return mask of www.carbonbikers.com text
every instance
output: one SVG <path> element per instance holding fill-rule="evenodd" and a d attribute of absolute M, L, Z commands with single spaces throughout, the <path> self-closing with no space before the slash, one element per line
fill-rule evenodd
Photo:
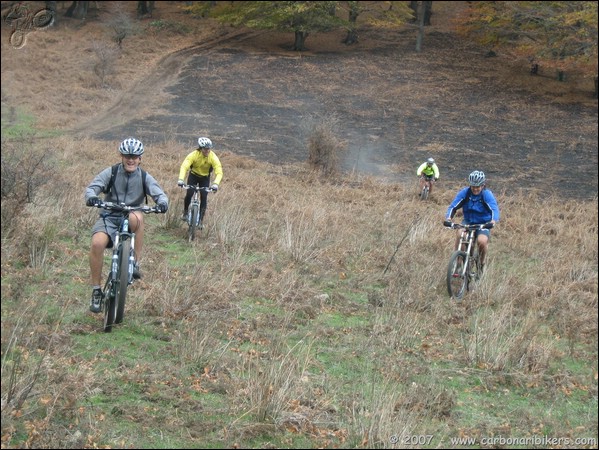
<path fill-rule="evenodd" d="M 570 438 L 566 437 L 560 438 L 555 438 L 547 436 L 535 436 L 518 438 L 512 437 L 495 436 L 491 437 L 484 437 L 480 439 L 474 438 L 451 438 L 451 442 L 454 446 L 457 445 L 501 445 L 543 446 L 545 449 L 549 446 L 587 446 L 596 447 L 597 443 L 597 438 Z"/>

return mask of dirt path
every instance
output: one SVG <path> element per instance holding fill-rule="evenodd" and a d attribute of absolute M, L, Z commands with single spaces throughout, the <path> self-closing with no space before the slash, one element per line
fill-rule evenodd
<path fill-rule="evenodd" d="M 166 89 L 178 82 L 183 66 L 188 63 L 190 57 L 195 54 L 224 45 L 250 38 L 261 32 L 241 31 L 237 30 L 229 33 L 223 33 L 207 41 L 174 52 L 163 57 L 152 72 L 140 81 L 130 90 L 124 93 L 112 107 L 97 116 L 74 127 L 71 131 L 75 133 L 97 134 L 105 132 L 129 123 L 128 120 L 135 120 L 148 115 L 154 114 L 162 109 L 164 104 L 169 101 L 170 96 L 166 93 Z"/>

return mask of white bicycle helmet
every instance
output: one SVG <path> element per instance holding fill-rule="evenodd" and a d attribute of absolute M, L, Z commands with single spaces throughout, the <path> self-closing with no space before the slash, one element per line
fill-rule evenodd
<path fill-rule="evenodd" d="M 485 183 L 486 178 L 484 172 L 476 170 L 471 173 L 468 178 L 469 184 L 471 186 L 477 187 L 480 186 L 484 185 Z"/>
<path fill-rule="evenodd" d="M 434 164 L 435 162 L 435 161 L 432 157 L 427 159 L 427 164 L 430 165 Z"/>
<path fill-rule="evenodd" d="M 205 137 L 202 137 L 198 138 L 198 147 L 201 149 L 205 148 L 210 149 L 213 147 L 212 141 L 209 138 Z"/>
<path fill-rule="evenodd" d="M 134 138 L 126 138 L 120 145 L 119 150 L 122 155 L 130 155 L 141 156 L 144 152 L 144 147 L 142 143 L 138 140 Z"/>

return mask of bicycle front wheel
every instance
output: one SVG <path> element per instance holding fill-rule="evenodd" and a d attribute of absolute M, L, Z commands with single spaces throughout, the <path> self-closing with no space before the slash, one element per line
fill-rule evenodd
<path fill-rule="evenodd" d="M 126 298 L 129 280 L 129 257 L 131 250 L 131 239 L 126 239 L 122 241 L 120 249 L 118 267 L 118 271 L 115 300 L 117 305 L 116 312 L 115 323 L 119 324 L 123 321 Z"/>
<path fill-rule="evenodd" d="M 467 260 L 467 256 L 466 252 L 460 251 L 456 251 L 451 255 L 447 272 L 447 287 L 450 297 L 460 300 L 468 288 Z"/>
<path fill-rule="evenodd" d="M 421 195 L 421 200 L 427 200 L 429 195 L 429 188 L 426 184 L 425 186 L 422 190 Z"/>
<path fill-rule="evenodd" d="M 114 323 L 116 315 L 116 308 L 115 293 L 114 286 L 112 278 L 112 273 L 110 273 L 106 282 L 103 293 L 104 297 L 103 299 L 104 317 L 104 332 L 112 332 L 112 326 Z"/>
<path fill-rule="evenodd" d="M 189 242 L 193 241 L 195 238 L 195 236 L 197 225 L 199 221 L 199 209 L 198 205 L 193 205 L 191 208 L 190 216 L 190 220 L 188 232 L 188 238 Z"/>

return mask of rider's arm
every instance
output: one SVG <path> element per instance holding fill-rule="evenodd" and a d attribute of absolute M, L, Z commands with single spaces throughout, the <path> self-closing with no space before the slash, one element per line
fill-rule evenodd
<path fill-rule="evenodd" d="M 424 163 L 420 165 L 417 170 L 417 176 L 421 176 L 423 170 L 426 166 L 426 163 Z"/>
<path fill-rule="evenodd" d="M 212 166 L 214 171 L 215 177 L 213 183 L 219 185 L 223 176 L 223 171 L 222 166 L 219 159 L 213 152 L 210 153 L 210 158 Z"/>
<path fill-rule="evenodd" d="M 483 199 L 487 206 L 491 211 L 492 216 L 490 222 L 498 222 L 500 218 L 500 213 L 498 205 L 496 200 L 492 192 L 484 188 L 483 193 Z"/>
<path fill-rule="evenodd" d="M 181 165 L 178 179 L 183 180 L 185 180 L 188 172 L 193 164 L 195 158 L 199 152 L 195 151 L 193 152 L 188 154 Z"/>
<path fill-rule="evenodd" d="M 433 167 L 434 175 L 435 179 L 438 179 L 439 177 L 439 171 L 438 167 L 435 162 L 432 167 Z"/>
<path fill-rule="evenodd" d="M 446 217 L 447 221 L 452 219 L 456 213 L 458 209 L 462 208 L 464 202 L 466 198 L 466 194 L 469 188 L 470 187 L 466 187 L 459 191 L 458 193 L 447 209 Z"/>
<path fill-rule="evenodd" d="M 151 198 L 153 199 L 156 204 L 168 204 L 169 200 L 168 197 L 164 191 L 154 177 L 147 173 L 146 178 L 146 191 Z"/>
<path fill-rule="evenodd" d="M 105 189 L 108 185 L 111 177 L 112 169 L 110 166 L 98 174 L 94 178 L 91 183 L 87 187 L 85 193 L 85 201 L 92 197 L 98 197 Z"/>

